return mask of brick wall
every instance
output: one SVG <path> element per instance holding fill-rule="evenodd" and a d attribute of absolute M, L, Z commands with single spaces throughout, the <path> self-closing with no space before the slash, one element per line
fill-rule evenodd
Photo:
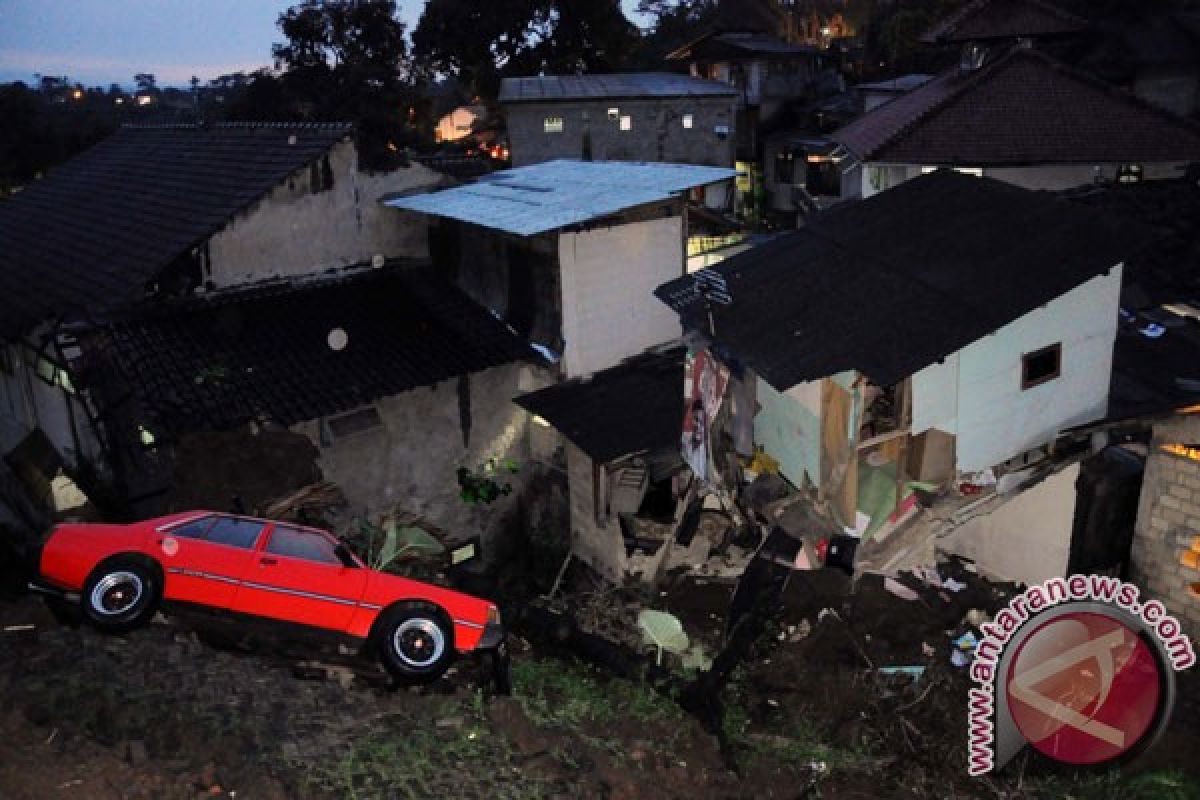
<path fill-rule="evenodd" d="M 1164 445 L 1179 444 L 1195 446 L 1200 443 L 1200 415 L 1179 416 L 1155 427 L 1142 490 L 1132 553 L 1134 578 L 1151 597 L 1161 600 L 1180 620 L 1194 642 L 1200 635 L 1200 540 L 1200 461 L 1164 451 Z"/>

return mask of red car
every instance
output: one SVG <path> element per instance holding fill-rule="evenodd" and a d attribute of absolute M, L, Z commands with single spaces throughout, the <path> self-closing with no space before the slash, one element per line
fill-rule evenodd
<path fill-rule="evenodd" d="M 303 626 L 352 640 L 367 655 L 375 655 L 396 678 L 409 682 L 431 681 L 443 673 L 456 653 L 482 650 L 504 655 L 504 632 L 496 605 L 459 592 L 369 569 L 339 540 L 323 531 L 292 524 L 197 510 L 128 525 L 64 524 L 57 526 L 43 545 L 38 563 L 41 590 L 70 596 L 77 592 L 84 615 L 99 628 L 121 633 L 147 621 L 164 601 Z"/>

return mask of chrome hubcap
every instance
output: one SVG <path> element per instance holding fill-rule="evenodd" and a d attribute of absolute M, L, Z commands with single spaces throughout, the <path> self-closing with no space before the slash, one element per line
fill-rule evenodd
<path fill-rule="evenodd" d="M 91 592 L 90 603 L 94 611 L 105 616 L 116 616 L 127 612 L 138 604 L 145 590 L 142 579 L 135 573 L 128 571 L 117 571 L 104 576 L 95 586 Z"/>
<path fill-rule="evenodd" d="M 445 649 L 445 638 L 443 632 L 431 619 L 415 618 L 404 621 L 393 634 L 393 650 L 406 665 L 415 668 L 429 667 L 440 659 Z"/>

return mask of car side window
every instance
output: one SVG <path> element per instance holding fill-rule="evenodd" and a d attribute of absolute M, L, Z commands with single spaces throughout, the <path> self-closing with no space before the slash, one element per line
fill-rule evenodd
<path fill-rule="evenodd" d="M 248 549 L 253 548 L 257 539 L 265 524 L 259 521 L 229 517 L 218 517 L 204 538 L 213 543 Z"/>
<path fill-rule="evenodd" d="M 322 534 L 281 525 L 276 525 L 265 549 L 267 553 L 321 563 L 341 566 L 342 563 L 335 551 L 335 544 Z"/>
<path fill-rule="evenodd" d="M 194 519 L 171 529 L 167 533 L 172 536 L 184 538 L 202 539 L 205 538 L 205 534 L 214 521 L 214 517 L 210 515 Z"/>

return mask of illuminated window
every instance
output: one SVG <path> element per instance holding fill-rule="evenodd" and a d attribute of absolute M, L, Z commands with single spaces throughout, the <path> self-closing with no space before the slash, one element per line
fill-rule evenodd
<path fill-rule="evenodd" d="M 621 131 L 628 131 L 632 130 L 632 119 L 630 115 L 621 115 L 619 125 Z"/>
<path fill-rule="evenodd" d="M 1177 456 L 1190 460 L 1200 462 L 1200 444 L 1191 444 L 1169 443 L 1161 446 L 1162 451 Z M 1196 540 L 1200 543 L 1200 537 Z"/>
<path fill-rule="evenodd" d="M 1061 342 L 1053 345 L 1022 355 L 1022 378 L 1021 389 L 1026 390 L 1057 378 L 1061 373 Z"/>
<path fill-rule="evenodd" d="M 682 118 L 682 124 L 683 128 L 688 129 L 692 129 L 693 127 L 694 119 L 692 114 L 684 114 Z"/>
<path fill-rule="evenodd" d="M 615 121 L 619 118 L 619 108 L 615 107 L 610 107 L 607 111 L 608 120 Z"/>
<path fill-rule="evenodd" d="M 1143 167 L 1139 164 L 1123 164 L 1118 167 L 1117 174 L 1117 183 L 1137 183 L 1141 181 L 1143 176 Z"/>
<path fill-rule="evenodd" d="M 564 122 L 562 117 L 554 116 L 549 117 L 545 117 L 543 124 L 545 133 L 562 133 L 564 129 Z"/>

